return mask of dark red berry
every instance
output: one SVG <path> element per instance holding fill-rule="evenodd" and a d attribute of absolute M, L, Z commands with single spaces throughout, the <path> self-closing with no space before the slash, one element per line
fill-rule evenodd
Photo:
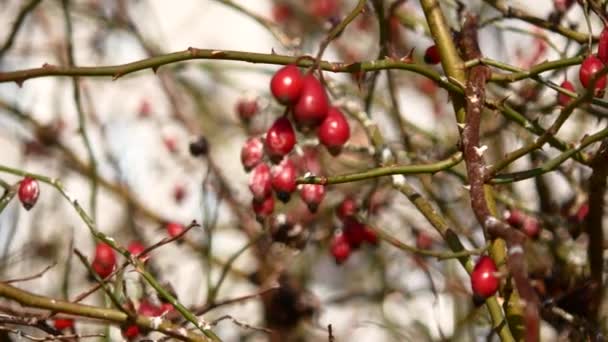
<path fill-rule="evenodd" d="M 274 196 L 268 196 L 261 201 L 257 201 L 253 200 L 252 205 L 253 210 L 256 215 L 257 222 L 262 222 L 273 213 L 274 209 Z"/>
<path fill-rule="evenodd" d="M 601 61 L 605 64 L 607 64 L 608 62 L 608 26 L 604 27 L 599 37 L 598 45 L 597 50 L 597 55 L 600 60 Z"/>
<path fill-rule="evenodd" d="M 164 302 L 162 304 L 161 302 L 160 308 L 159 310 L 161 315 L 171 312 L 174 310 L 174 306 L 170 303 Z"/>
<path fill-rule="evenodd" d="M 347 218 L 353 217 L 358 211 L 358 205 L 355 199 L 349 196 L 345 198 L 344 198 L 336 210 L 336 213 L 339 219 L 343 221 Z"/>
<path fill-rule="evenodd" d="M 500 282 L 496 274 L 497 270 L 496 264 L 494 262 L 489 256 L 482 256 L 477 262 L 471 274 L 471 284 L 474 295 L 485 299 L 495 294 L 499 287 Z"/>
<path fill-rule="evenodd" d="M 303 184 L 300 190 L 300 195 L 303 201 L 307 205 L 310 212 L 315 213 L 317 210 L 325 195 L 325 188 L 323 185 L 315 184 Z"/>
<path fill-rule="evenodd" d="M 574 99 L 567 95 L 559 92 L 558 97 L 558 104 L 564 107 L 571 103 Z M 560 86 L 561 87 L 572 92 L 576 92 L 574 86 L 570 81 L 566 80 L 564 80 Z"/>
<path fill-rule="evenodd" d="M 345 235 L 340 233 L 334 236 L 331 242 L 330 251 L 335 260 L 336 264 L 340 264 L 347 260 L 351 252 L 351 248 L 347 239 Z"/>
<path fill-rule="evenodd" d="M 584 59 L 580 67 L 579 72 L 579 79 L 583 87 L 587 88 L 591 85 L 591 81 L 596 74 L 604 68 L 604 64 L 594 55 L 590 55 Z M 595 85 L 595 90 L 596 94 L 602 91 L 606 86 L 606 75 L 602 75 L 596 82 Z"/>
<path fill-rule="evenodd" d="M 541 228 L 540 223 L 536 218 L 528 216 L 524 220 L 521 229 L 529 238 L 534 239 L 538 238 L 539 234 L 540 234 Z"/>
<path fill-rule="evenodd" d="M 303 77 L 299 69 L 294 65 L 287 65 L 278 70 L 271 79 L 270 88 L 273 95 L 278 102 L 284 105 L 292 105 L 296 103 L 301 95 L 303 84 Z"/>
<path fill-rule="evenodd" d="M 379 242 L 379 240 L 377 232 L 370 227 L 366 225 L 365 225 L 363 230 L 364 236 L 364 241 L 372 245 L 377 245 Z"/>
<path fill-rule="evenodd" d="M 265 199 L 270 196 L 272 191 L 271 176 L 270 167 L 265 163 L 259 163 L 253 170 L 250 176 L 249 184 L 249 188 L 252 194 L 255 201 L 261 201 Z"/>
<path fill-rule="evenodd" d="M 102 242 L 97 244 L 94 259 L 92 263 L 92 267 L 95 272 L 99 277 L 104 278 L 108 277 L 113 271 L 116 265 L 116 256 L 114 251 L 111 246 Z"/>
<path fill-rule="evenodd" d="M 237 101 L 236 110 L 241 120 L 248 121 L 255 116 L 258 112 L 258 104 L 257 99 L 253 98 L 244 98 Z"/>
<path fill-rule="evenodd" d="M 293 12 L 291 6 L 288 4 L 282 3 L 278 3 L 280 4 L 275 4 L 272 8 L 272 17 L 275 22 L 279 24 L 282 24 L 288 21 L 293 16 Z"/>
<path fill-rule="evenodd" d="M 179 204 L 180 203 L 182 202 L 186 195 L 186 191 L 185 187 L 181 184 L 177 184 L 174 188 L 173 191 L 173 195 L 175 202 Z"/>
<path fill-rule="evenodd" d="M 311 74 L 304 76 L 301 95 L 294 108 L 293 116 L 295 121 L 298 126 L 306 129 L 310 127 L 315 127 L 321 124 L 327 116 L 329 109 L 329 104 L 326 92 L 323 86 L 319 80 Z"/>
<path fill-rule="evenodd" d="M 431 236 L 427 233 L 423 231 L 419 231 L 417 234 L 416 239 L 416 247 L 423 250 L 431 248 L 434 242 Z"/>
<path fill-rule="evenodd" d="M 279 161 L 292 150 L 296 142 L 296 136 L 290 121 L 285 117 L 279 117 L 267 131 L 265 139 L 265 150 L 274 162 L 278 162 Z"/>
<path fill-rule="evenodd" d="M 264 153 L 264 144 L 261 138 L 257 137 L 252 137 L 247 140 L 243 146 L 241 150 L 241 161 L 244 169 L 248 172 L 256 166 L 262 161 Z"/>
<path fill-rule="evenodd" d="M 65 318 L 66 319 L 64 319 L 59 318 L 54 320 L 53 324 L 55 328 L 56 329 L 61 331 L 64 330 L 72 328 L 74 325 L 74 320 Z"/>
<path fill-rule="evenodd" d="M 185 229 L 185 228 L 182 224 L 175 222 L 168 222 L 166 225 L 166 230 L 169 237 L 173 238 L 181 234 Z"/>
<path fill-rule="evenodd" d="M 30 210 L 36 203 L 38 199 L 40 192 L 38 181 L 36 179 L 25 176 L 21 181 L 19 185 L 18 192 L 18 196 L 23 206 L 26 210 Z"/>
<path fill-rule="evenodd" d="M 351 218 L 344 221 L 343 233 L 346 237 L 349 244 L 353 249 L 359 248 L 362 243 L 366 240 L 365 226 L 360 222 L 357 219 Z"/>
<path fill-rule="evenodd" d="M 441 60 L 439 51 L 436 45 L 432 45 L 426 49 L 424 56 L 424 59 L 425 63 L 433 65 L 440 63 Z"/>
<path fill-rule="evenodd" d="M 135 256 L 139 256 L 139 259 L 144 262 L 150 257 L 147 255 L 140 255 L 145 249 L 145 247 L 141 242 L 137 241 L 133 241 L 128 245 L 127 249 L 131 254 Z"/>
<path fill-rule="evenodd" d="M 342 146 L 350 139 L 350 127 L 343 113 L 337 107 L 330 107 L 327 116 L 323 122 L 322 122 L 317 131 L 317 135 L 321 144 L 325 145 L 331 154 L 336 155 L 340 153 Z"/>
<path fill-rule="evenodd" d="M 138 308 L 138 313 L 141 315 L 151 317 L 156 317 L 162 315 L 161 308 L 155 305 L 148 300 L 143 299 L 140 303 L 139 307 Z"/>
<path fill-rule="evenodd" d="M 516 209 L 512 209 L 505 212 L 504 217 L 507 223 L 514 227 L 519 228 L 523 223 L 526 217 L 526 213 L 525 215 L 521 210 Z"/>
<path fill-rule="evenodd" d="M 589 204 L 586 202 L 579 207 L 572 219 L 576 222 L 581 223 L 584 221 L 588 214 L 589 210 Z"/>
<path fill-rule="evenodd" d="M 295 191 L 296 187 L 296 181 L 297 171 L 295 165 L 291 159 L 286 157 L 282 160 L 280 164 L 274 166 L 272 170 L 272 186 L 276 193 L 278 198 L 284 203 L 289 202 L 290 194 Z"/>
<path fill-rule="evenodd" d="M 339 0 L 314 0 L 310 2 L 310 12 L 314 17 L 321 18 L 329 18 L 333 16 L 337 15 L 339 7 Z"/>
<path fill-rule="evenodd" d="M 140 332 L 139 328 L 137 325 L 133 324 L 122 329 L 122 334 L 125 338 L 129 340 L 133 340 L 137 338 L 139 336 Z"/>

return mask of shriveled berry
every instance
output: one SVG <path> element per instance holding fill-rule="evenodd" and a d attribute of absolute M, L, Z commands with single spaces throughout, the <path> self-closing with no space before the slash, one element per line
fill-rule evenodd
<path fill-rule="evenodd" d="M 63 318 L 59 318 L 54 320 L 53 324 L 55 328 L 56 329 L 61 331 L 64 330 L 73 328 L 74 324 L 74 320 L 72 319 Z"/>
<path fill-rule="evenodd" d="M 258 201 L 252 200 L 252 206 L 253 210 L 256 215 L 256 220 L 261 223 L 274 212 L 274 197 L 270 195 L 262 200 Z"/>
<path fill-rule="evenodd" d="M 271 176 L 270 167 L 265 163 L 259 163 L 253 170 L 250 176 L 249 184 L 249 188 L 252 194 L 255 201 L 261 201 L 270 196 L 272 191 Z"/>
<path fill-rule="evenodd" d="M 181 234 L 185 229 L 185 228 L 182 224 L 175 222 L 168 222 L 166 225 L 166 230 L 169 237 L 173 238 Z"/>
<path fill-rule="evenodd" d="M 30 210 L 36 203 L 38 199 L 40 192 L 38 181 L 36 179 L 25 176 L 21 181 L 19 185 L 18 191 L 18 195 L 19 199 L 23 206 L 26 210 Z"/>
<path fill-rule="evenodd" d="M 191 155 L 196 157 L 201 156 L 203 156 L 207 154 L 209 149 L 209 145 L 207 139 L 203 136 L 199 136 L 196 140 L 190 143 L 189 147 L 190 153 Z"/>
<path fill-rule="evenodd" d="M 337 107 L 330 107 L 327 116 L 318 128 L 317 133 L 320 142 L 327 147 L 328 151 L 333 155 L 339 154 L 343 145 L 350 139 L 350 127 L 348 122 L 342 112 Z"/>
<path fill-rule="evenodd" d="M 291 159 L 286 157 L 282 160 L 280 164 L 276 165 L 272 168 L 272 186 L 276 193 L 278 199 L 285 203 L 289 201 L 290 197 L 290 194 L 296 190 L 296 181 L 297 171 L 295 165 Z"/>
<path fill-rule="evenodd" d="M 116 265 L 116 256 L 114 251 L 111 246 L 102 242 L 97 244 L 95 252 L 95 256 L 93 261 L 91 265 L 96 274 L 100 276 L 98 277 L 104 278 L 108 277 L 113 271 Z"/>
<path fill-rule="evenodd" d="M 296 142 L 296 136 L 290 121 L 285 117 L 279 117 L 267 131 L 265 139 L 265 150 L 274 162 L 278 162 L 279 161 L 292 150 Z"/>
<path fill-rule="evenodd" d="M 432 45 L 426 49 L 424 56 L 424 59 L 425 63 L 433 65 L 437 64 L 441 62 L 440 55 L 439 51 L 436 45 Z"/>
<path fill-rule="evenodd" d="M 301 95 L 303 84 L 303 76 L 299 69 L 294 65 L 286 65 L 277 71 L 272 78 L 270 84 L 270 88 L 273 95 L 278 102 L 284 105 L 290 106 L 296 103 Z"/>
<path fill-rule="evenodd" d="M 293 116 L 296 123 L 301 128 L 306 129 L 320 125 L 327 116 L 329 109 L 329 104 L 326 92 L 322 84 L 316 77 L 311 74 L 304 76 L 301 95 L 294 108 Z"/>
<path fill-rule="evenodd" d="M 311 214 L 316 212 L 325 195 L 325 188 L 323 185 L 315 184 L 303 184 L 300 190 L 300 195 L 303 201 L 307 206 Z"/>
<path fill-rule="evenodd" d="M 140 255 L 146 248 L 141 242 L 137 241 L 133 241 L 128 245 L 127 249 L 132 255 L 140 257 L 138 258 L 144 262 L 150 257 L 147 255 Z"/>
<path fill-rule="evenodd" d="M 351 252 L 351 248 L 347 239 L 345 235 L 340 233 L 334 236 L 331 242 L 330 251 L 335 260 L 336 264 L 340 264 L 347 260 Z"/>
<path fill-rule="evenodd" d="M 248 172 L 261 162 L 262 162 L 264 153 L 264 144 L 261 138 L 257 137 L 252 137 L 247 140 L 243 146 L 241 150 L 241 161 L 244 169 Z"/>
<path fill-rule="evenodd" d="M 574 99 L 567 95 L 559 92 L 558 97 L 558 104 L 564 107 L 571 103 Z M 565 80 L 559 85 L 563 88 L 572 92 L 576 92 L 574 86 L 570 81 L 566 80 Z"/>
<path fill-rule="evenodd" d="M 343 221 L 347 218 L 353 217 L 356 214 L 359 209 L 358 205 L 356 201 L 353 197 L 347 196 L 349 197 L 344 198 L 343 200 L 337 208 L 336 213 L 339 219 Z"/>
<path fill-rule="evenodd" d="M 584 59 L 580 67 L 579 72 L 579 79 L 583 87 L 587 88 L 591 85 L 591 81 L 594 77 L 597 74 L 604 68 L 604 64 L 594 55 L 590 55 Z M 594 90 L 596 94 L 601 93 L 606 86 L 606 74 L 597 79 Z"/>
<path fill-rule="evenodd" d="M 498 290 L 500 281 L 496 275 L 497 269 L 496 265 L 492 259 L 488 256 L 482 256 L 477 262 L 471 274 L 471 284 L 474 295 L 484 299 L 494 295 Z"/>
<path fill-rule="evenodd" d="M 237 101 L 236 107 L 236 111 L 242 121 L 248 121 L 252 118 L 257 114 L 259 109 L 257 99 L 253 98 L 243 98 Z"/>
<path fill-rule="evenodd" d="M 597 50 L 597 56 L 604 64 L 608 64 L 608 26 L 605 26 L 602 31 L 599 37 L 598 45 Z"/>

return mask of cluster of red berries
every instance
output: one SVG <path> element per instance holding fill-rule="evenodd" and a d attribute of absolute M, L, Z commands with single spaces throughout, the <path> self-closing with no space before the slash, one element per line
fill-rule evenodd
<path fill-rule="evenodd" d="M 307 133 L 315 130 L 320 143 L 324 145 L 332 155 L 338 155 L 350 136 L 350 127 L 344 115 L 338 108 L 330 106 L 324 86 L 312 73 L 304 74 L 294 65 L 287 65 L 278 70 L 271 79 L 270 90 L 276 100 L 287 107 L 286 115 L 282 116 L 275 120 L 263 137 L 251 137 L 244 144 L 241 151 L 241 162 L 246 171 L 251 171 L 249 187 L 253 196 L 252 207 L 259 221 L 263 220 L 274 212 L 274 202 L 273 191 L 281 202 L 288 202 L 292 193 L 297 189 L 296 182 L 298 167 L 289 155 L 296 145 L 296 135 L 292 122 L 298 130 Z M 307 184 L 300 187 L 300 196 L 311 212 L 315 212 L 325 195 L 324 185 Z M 242 118 L 250 119 L 254 114 L 245 110 L 246 105 L 238 105 L 237 109 Z"/>
<path fill-rule="evenodd" d="M 495 294 L 499 288 L 500 280 L 497 274 L 497 268 L 493 259 L 488 256 L 482 256 L 477 262 L 471 274 L 471 285 L 473 292 L 475 302 L 482 302 L 487 298 Z"/>
<path fill-rule="evenodd" d="M 144 299 L 144 300 L 140 302 L 137 312 L 140 315 L 151 317 L 159 317 L 164 315 L 174 310 L 174 307 L 170 303 L 162 302 L 158 306 L 148 300 Z M 128 340 L 133 340 L 137 338 L 141 335 L 147 333 L 141 331 L 140 327 L 133 323 L 124 326 L 121 330 L 123 336 Z"/>
<path fill-rule="evenodd" d="M 334 235 L 331 242 L 330 251 L 337 264 L 341 264 L 347 260 L 353 250 L 357 249 L 365 242 L 374 245 L 378 245 L 378 237 L 375 231 L 361 222 L 355 217 L 359 209 L 357 202 L 351 197 L 346 197 L 340 204 L 336 210 L 336 214 L 343 224 L 341 231 Z"/>
<path fill-rule="evenodd" d="M 593 79 L 597 77 L 593 91 L 596 96 L 602 96 L 607 84 L 607 79 L 605 74 L 601 76 L 595 76 L 603 69 L 608 62 L 608 27 L 605 27 L 602 31 L 600 35 L 596 54 L 592 54 L 586 57 L 581 64 L 579 71 L 579 81 L 584 88 L 590 88 Z M 569 84 L 564 84 L 566 81 L 561 86 L 569 90 L 570 90 Z M 569 103 L 569 101 L 558 99 L 562 105 L 565 102 Z"/>
<path fill-rule="evenodd" d="M 512 209 L 505 212 L 504 216 L 507 223 L 525 233 L 529 238 L 536 239 L 540 235 L 541 229 L 541 225 L 539 221 L 534 217 L 525 213 L 520 210 L 516 209 Z"/>

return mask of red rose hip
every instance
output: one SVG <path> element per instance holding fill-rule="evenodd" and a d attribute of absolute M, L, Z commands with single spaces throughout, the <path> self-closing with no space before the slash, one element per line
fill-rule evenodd
<path fill-rule="evenodd" d="M 296 187 L 296 175 L 297 171 L 295 165 L 291 159 L 286 157 L 281 162 L 281 163 L 273 167 L 272 172 L 272 186 L 276 193 L 278 199 L 285 203 L 289 201 L 291 193 L 295 191 Z"/>
<path fill-rule="evenodd" d="M 241 161 L 244 169 L 248 172 L 261 162 L 262 162 L 264 153 L 264 144 L 261 138 L 257 137 L 253 137 L 248 139 L 243 146 L 241 150 Z"/>
<path fill-rule="evenodd" d="M 249 188 L 252 194 L 255 201 L 261 201 L 265 199 L 271 195 L 272 189 L 271 176 L 270 167 L 264 163 L 259 163 L 253 170 L 250 177 L 249 184 Z"/>
<path fill-rule="evenodd" d="M 604 27 L 599 37 L 598 45 L 597 50 L 597 56 L 601 62 L 605 63 L 604 64 L 608 63 L 608 26 L 607 26 L 605 27 Z"/>
<path fill-rule="evenodd" d="M 330 251 L 335 260 L 336 264 L 340 264 L 347 260 L 351 252 L 351 248 L 349 244 L 345 235 L 341 233 L 334 236 L 331 242 Z"/>
<path fill-rule="evenodd" d="M 298 126 L 306 129 L 310 127 L 314 127 L 320 125 L 327 116 L 329 108 L 328 98 L 325 90 L 320 81 L 312 75 L 311 74 L 304 76 L 301 95 L 294 108 L 293 116 Z"/>
<path fill-rule="evenodd" d="M 253 98 L 243 98 L 238 101 L 236 105 L 236 111 L 239 115 L 240 119 L 246 122 L 253 118 L 258 112 L 258 106 L 257 99 Z"/>
<path fill-rule="evenodd" d="M 436 45 L 432 45 L 426 49 L 424 56 L 424 59 L 425 63 L 433 65 L 440 63 L 440 56 L 439 51 Z"/>
<path fill-rule="evenodd" d="M 564 107 L 571 103 L 574 99 L 567 95 L 559 92 L 558 97 L 558 104 Z M 572 92 L 576 92 L 574 86 L 570 81 L 566 80 L 565 80 L 559 85 L 563 88 Z"/>
<path fill-rule="evenodd" d="M 166 225 L 166 230 L 168 235 L 172 238 L 173 238 L 181 234 L 185 229 L 185 228 L 182 224 L 175 222 L 168 222 Z"/>
<path fill-rule="evenodd" d="M 59 318 L 54 320 L 53 324 L 56 329 L 61 331 L 64 330 L 72 328 L 74 325 L 74 320 L 72 319 L 66 319 L 68 318 L 63 319 Z"/>
<path fill-rule="evenodd" d="M 597 74 L 604 68 L 604 64 L 594 55 L 590 55 L 584 59 L 580 67 L 579 72 L 579 79 L 583 87 L 587 88 L 591 86 L 591 81 L 594 77 Z M 595 86 L 595 93 L 597 94 L 603 91 L 606 86 L 606 74 L 597 79 Z"/>
<path fill-rule="evenodd" d="M 38 199 L 40 192 L 38 181 L 36 179 L 29 177 L 24 177 L 21 181 L 19 185 L 18 191 L 18 195 L 19 199 L 23 206 L 26 210 L 30 210 L 36 203 Z"/>
<path fill-rule="evenodd" d="M 261 201 L 257 201 L 253 200 L 252 205 L 253 210 L 256 215 L 256 220 L 261 223 L 274 212 L 274 200 L 273 196 L 268 196 Z"/>
<path fill-rule="evenodd" d="M 350 137 L 350 127 L 345 117 L 341 111 L 335 107 L 330 107 L 327 116 L 318 128 L 317 133 L 320 142 L 327 147 L 328 151 L 333 155 L 339 154 L 343 145 L 347 142 Z"/>
<path fill-rule="evenodd" d="M 494 295 L 498 290 L 500 281 L 496 275 L 497 269 L 496 265 L 492 259 L 488 256 L 482 256 L 477 262 L 471 274 L 471 284 L 474 295 L 484 299 Z"/>
<path fill-rule="evenodd" d="M 336 213 L 339 219 L 343 221 L 348 218 L 353 217 L 357 212 L 359 208 L 357 203 L 355 199 L 349 196 L 342 201 L 336 210 Z"/>
<path fill-rule="evenodd" d="M 97 244 L 95 252 L 95 256 L 92 263 L 92 267 L 95 272 L 99 277 L 104 278 L 108 277 L 113 271 L 116 265 L 116 258 L 115 253 L 111 246 L 102 242 Z"/>
<path fill-rule="evenodd" d="M 279 161 L 292 150 L 295 145 L 296 141 L 295 133 L 289 120 L 285 117 L 279 117 L 267 131 L 265 139 L 265 149 L 271 159 L 275 162 Z"/>
<path fill-rule="evenodd" d="M 128 245 L 127 249 L 131 254 L 135 256 L 139 256 L 139 259 L 144 262 L 150 257 L 147 255 L 140 255 L 145 249 L 145 247 L 141 242 L 137 241 L 133 241 Z"/>
<path fill-rule="evenodd" d="M 271 79 L 270 86 L 271 91 L 276 100 L 280 103 L 287 106 L 295 104 L 298 100 L 301 94 L 303 85 L 303 77 L 299 69 L 294 65 L 287 65 L 278 70 Z"/>
<path fill-rule="evenodd" d="M 310 212 L 313 213 L 317 212 L 318 207 L 323 199 L 325 195 L 325 188 L 323 185 L 315 184 L 303 184 L 300 190 L 300 195 L 303 201 L 307 206 Z"/>

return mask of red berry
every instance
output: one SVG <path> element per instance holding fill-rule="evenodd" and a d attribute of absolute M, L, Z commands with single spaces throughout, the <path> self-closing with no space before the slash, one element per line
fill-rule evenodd
<path fill-rule="evenodd" d="M 519 228 L 523 223 L 526 217 L 526 213 L 525 215 L 521 210 L 516 209 L 512 209 L 510 210 L 505 212 L 504 216 L 507 223 L 514 227 Z"/>
<path fill-rule="evenodd" d="M 496 265 L 492 259 L 488 256 L 482 256 L 477 262 L 471 275 L 471 284 L 473 292 L 475 295 L 484 299 L 493 295 L 496 293 L 499 287 L 499 280 L 496 275 L 497 269 Z"/>
<path fill-rule="evenodd" d="M 177 236 L 182 233 L 185 229 L 185 228 L 182 224 L 175 222 L 168 222 L 166 225 L 166 230 L 168 235 L 172 238 L 176 237 Z"/>
<path fill-rule="evenodd" d="M 571 103 L 574 99 L 567 95 L 559 92 L 558 97 L 558 104 L 564 107 Z M 570 81 L 566 80 L 564 80 L 560 86 L 561 87 L 572 92 L 576 92 L 574 86 Z"/>
<path fill-rule="evenodd" d="M 360 246 L 366 239 L 365 226 L 360 222 L 353 218 L 349 218 L 344 223 L 343 234 L 345 235 L 348 242 L 351 247 L 355 249 L 360 247 Z"/>
<path fill-rule="evenodd" d="M 145 247 L 141 242 L 137 241 L 133 241 L 128 245 L 127 249 L 132 255 L 137 256 L 141 254 L 145 249 Z M 138 258 L 144 262 L 150 257 L 147 255 L 143 255 L 139 256 L 140 257 Z"/>
<path fill-rule="evenodd" d="M 270 196 L 272 191 L 271 176 L 270 167 L 264 163 L 259 163 L 253 170 L 250 177 L 249 184 L 249 188 L 252 194 L 255 201 L 261 201 L 265 199 Z"/>
<path fill-rule="evenodd" d="M 317 134 L 320 142 L 328 148 L 329 152 L 335 155 L 339 154 L 342 147 L 348 140 L 350 137 L 350 128 L 348 122 L 342 112 L 335 107 L 330 107 L 327 116 L 318 129 Z"/>
<path fill-rule="evenodd" d="M 272 9 L 272 17 L 275 22 L 279 24 L 283 24 L 291 18 L 293 14 L 291 6 L 289 4 L 279 3 L 280 4 L 275 4 Z"/>
<path fill-rule="evenodd" d="M 608 26 L 607 26 L 605 27 L 604 27 L 599 37 L 598 45 L 597 50 L 597 56 L 604 64 L 608 63 Z"/>
<path fill-rule="evenodd" d="M 290 158 L 284 158 L 281 163 L 273 167 L 272 172 L 272 186 L 276 193 L 278 198 L 284 203 L 289 202 L 290 194 L 295 191 L 296 187 L 296 173 L 297 173 L 295 165 Z"/>
<path fill-rule="evenodd" d="M 21 181 L 19 185 L 18 192 L 18 196 L 23 206 L 26 210 L 30 210 L 36 203 L 38 199 L 40 192 L 38 181 L 36 179 L 25 176 Z"/>
<path fill-rule="evenodd" d="M 170 303 L 163 302 L 165 303 L 161 303 L 160 307 L 160 311 L 159 309 L 161 315 L 168 313 L 174 310 L 174 306 Z"/>
<path fill-rule="evenodd" d="M 297 124 L 303 128 L 306 128 L 320 125 L 327 116 L 329 108 L 328 98 L 325 90 L 320 81 L 312 75 L 310 74 L 304 77 L 300 99 L 299 99 L 294 108 L 293 117 Z"/>
<path fill-rule="evenodd" d="M 432 237 L 423 231 L 419 231 L 417 234 L 416 239 L 416 247 L 423 250 L 431 248 L 432 245 L 434 241 L 433 241 Z"/>
<path fill-rule="evenodd" d="M 364 236 L 364 241 L 372 245 L 377 245 L 379 241 L 378 234 L 370 227 L 366 225 L 363 230 Z"/>
<path fill-rule="evenodd" d="M 357 203 L 354 198 L 353 198 L 349 196 L 344 199 L 340 204 L 336 210 L 336 213 L 339 219 L 343 221 L 347 218 L 353 217 L 357 212 L 359 208 Z"/>
<path fill-rule="evenodd" d="M 123 328 L 122 333 L 125 338 L 129 340 L 131 340 L 135 339 L 139 336 L 140 332 L 139 328 L 137 325 L 133 324 L 131 325 L 130 325 L 125 328 Z"/>
<path fill-rule="evenodd" d="M 424 59 L 425 63 L 433 65 L 440 63 L 441 60 L 439 51 L 436 45 L 431 45 L 433 46 L 428 47 L 426 51 L 425 50 Z"/>
<path fill-rule="evenodd" d="M 258 221 L 258 222 L 262 222 L 273 213 L 274 209 L 274 200 L 273 196 L 268 196 L 261 201 L 257 201 L 253 200 L 252 203 L 252 207 Z"/>
<path fill-rule="evenodd" d="M 58 330 L 64 330 L 72 328 L 74 325 L 74 320 L 72 319 L 64 319 L 58 318 L 60 319 L 55 319 L 53 323 L 54 323 L 54 327 Z"/>
<path fill-rule="evenodd" d="M 320 18 L 328 18 L 334 16 L 338 13 L 339 5 L 339 0 L 314 0 L 310 2 L 310 13 L 314 16 Z"/>
<path fill-rule="evenodd" d="M 155 305 L 149 301 L 147 300 L 142 300 L 140 303 L 138 310 L 138 314 L 150 317 L 156 317 L 162 315 L 161 308 Z"/>
<path fill-rule="evenodd" d="M 262 161 L 264 152 L 264 144 L 261 138 L 257 137 L 252 137 L 247 140 L 243 146 L 241 150 L 241 161 L 244 169 L 248 172 Z"/>
<path fill-rule="evenodd" d="M 254 117 L 258 112 L 258 104 L 257 99 L 253 98 L 249 99 L 245 98 L 238 101 L 236 106 L 236 110 L 239 116 L 243 121 L 247 121 Z"/>
<path fill-rule="evenodd" d="M 265 150 L 273 161 L 277 162 L 279 161 L 292 150 L 296 142 L 296 136 L 290 121 L 285 117 L 279 117 L 267 131 L 265 139 Z"/>
<path fill-rule="evenodd" d="M 539 235 L 541 230 L 541 227 L 539 222 L 536 218 L 528 216 L 524 220 L 521 229 L 528 237 L 532 239 L 536 239 Z"/>
<path fill-rule="evenodd" d="M 588 88 L 591 84 L 592 78 L 600 71 L 604 68 L 604 64 L 594 55 L 590 55 L 584 59 L 580 67 L 579 72 L 579 79 L 584 88 Z M 602 91 L 606 86 L 606 75 L 602 75 L 596 82 L 595 87 L 595 93 Z"/>
<path fill-rule="evenodd" d="M 345 235 L 343 234 L 338 234 L 333 237 L 331 242 L 330 251 L 335 260 L 336 264 L 340 264 L 347 260 L 351 252 L 351 248 L 349 244 Z"/>
<path fill-rule="evenodd" d="M 299 69 L 294 65 L 287 65 L 278 70 L 271 79 L 270 88 L 273 95 L 278 102 L 284 105 L 292 105 L 296 103 L 301 95 L 303 84 L 303 77 Z"/>
<path fill-rule="evenodd" d="M 589 204 L 586 202 L 582 204 L 577 211 L 575 217 L 576 221 L 580 223 L 584 221 L 588 214 L 589 210 Z"/>
<path fill-rule="evenodd" d="M 323 185 L 315 184 L 303 184 L 300 190 L 300 195 L 302 199 L 307 205 L 310 212 L 314 213 L 317 211 L 318 207 L 323 199 L 325 195 L 325 188 Z"/>
<path fill-rule="evenodd" d="M 115 267 L 116 263 L 116 256 L 114 251 L 111 246 L 102 242 L 97 244 L 94 259 L 92 263 L 92 268 L 101 278 L 105 278 L 109 276 L 113 271 Z"/>

